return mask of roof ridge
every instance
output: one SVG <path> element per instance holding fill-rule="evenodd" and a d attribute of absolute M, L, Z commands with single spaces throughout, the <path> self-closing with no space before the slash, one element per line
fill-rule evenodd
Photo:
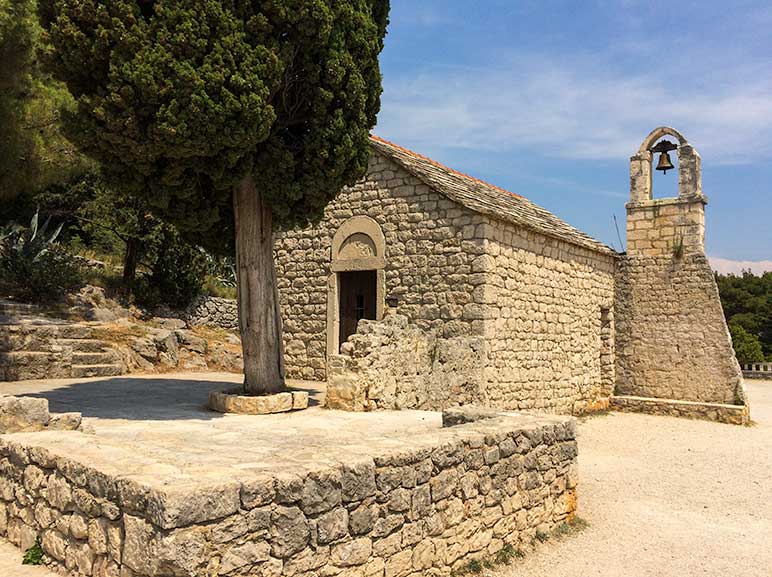
<path fill-rule="evenodd" d="M 521 195 L 508 190 L 496 185 L 454 169 L 435 160 L 422 154 L 375 135 L 371 133 L 370 138 L 377 141 L 402 151 L 413 156 L 417 157 L 453 174 L 490 187 L 519 198 L 528 200 Z"/>
<path fill-rule="evenodd" d="M 561 219 L 547 209 L 536 204 L 525 197 L 448 167 L 426 156 L 379 137 L 371 134 L 370 141 L 373 147 L 389 157 L 415 176 L 449 198 L 472 210 L 493 216 L 570 243 L 606 253 L 617 255 L 615 250 Z"/>

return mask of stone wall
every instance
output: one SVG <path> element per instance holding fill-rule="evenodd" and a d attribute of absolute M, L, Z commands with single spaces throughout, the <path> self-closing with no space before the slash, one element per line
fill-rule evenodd
<path fill-rule="evenodd" d="M 449 337 L 444 331 L 422 329 L 403 315 L 401 308 L 382 322 L 360 321 L 357 333 L 343 345 L 342 355 L 330 357 L 327 402 L 330 407 L 349 410 L 408 409 L 436 410 L 467 403 L 510 409 L 531 409 L 560 413 L 580 413 L 607 408 L 614 387 L 614 256 L 597 253 L 489 219 L 473 231 L 486 252 L 472 263 L 481 280 L 465 313 L 472 322 L 467 333 Z"/>
<path fill-rule="evenodd" d="M 477 233 L 484 238 L 485 255 L 478 266 L 487 279 L 481 290 L 479 314 L 484 323 L 486 347 L 484 402 L 487 406 L 576 414 L 606 408 L 613 391 L 614 374 L 613 365 L 614 318 L 613 311 L 615 258 L 613 254 L 593 251 L 494 220 L 488 220 Z"/>
<path fill-rule="evenodd" d="M 195 300 L 184 314 L 184 319 L 189 326 L 206 326 L 226 329 L 231 330 L 238 330 L 238 309 L 236 300 L 230 299 L 207 296 L 203 296 Z"/>
<path fill-rule="evenodd" d="M 366 179 L 342 192 L 325 210 L 324 217 L 318 225 L 277 234 L 276 243 L 276 262 L 284 329 L 286 370 L 289 378 L 326 379 L 327 313 L 332 240 L 339 227 L 354 215 L 369 215 L 380 225 L 386 240 L 385 269 L 386 299 L 396 299 L 399 312 L 422 329 L 435 329 L 443 336 L 470 335 L 481 332 L 476 289 L 484 281 L 476 269 L 476 261 L 482 254 L 482 241 L 475 233 L 480 216 L 434 191 L 386 157 L 372 152 Z"/>
<path fill-rule="evenodd" d="M 41 448 L 0 438 L 0 535 L 25 550 L 39 538 L 47 561 L 74 574 L 103 577 L 284 575 L 288 577 L 322 575 L 399 577 L 418 574 L 448 575 L 473 559 L 487 559 L 508 544 L 517 545 L 530 542 L 538 532 L 546 533 L 573 515 L 576 505 L 576 456 L 575 425 L 571 420 L 498 417 L 418 436 L 409 448 L 402 446 L 385 455 L 297 475 L 280 473 L 210 486 L 187 487 L 179 484 L 160 490 L 141 485 L 115 471 L 113 476 Z"/>
<path fill-rule="evenodd" d="M 483 372 L 484 342 L 481 337 L 440 337 L 435 330 L 424 330 L 413 324 L 403 315 L 392 313 L 379 322 L 363 320 L 359 322 L 358 331 L 342 346 L 342 354 L 329 359 L 326 403 L 329 408 L 356 411 L 383 409 L 405 409 L 438 410 L 453 406 L 481 403 L 483 399 Z"/>
<path fill-rule="evenodd" d="M 616 347 L 617 381 L 615 394 L 715 403 L 745 404 L 745 397 L 740 368 L 735 358 L 729 333 L 725 321 L 715 280 L 707 258 L 701 254 L 690 254 L 680 257 L 672 254 L 655 257 L 631 255 L 620 262 L 616 293 Z"/>

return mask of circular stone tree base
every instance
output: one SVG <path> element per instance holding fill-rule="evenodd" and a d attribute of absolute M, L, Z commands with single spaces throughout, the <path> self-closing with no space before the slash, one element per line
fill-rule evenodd
<path fill-rule="evenodd" d="M 210 391 L 208 402 L 208 408 L 216 412 L 255 415 L 272 414 L 304 409 L 308 408 L 309 396 L 306 391 L 291 391 L 261 396 L 252 396 L 244 395 L 241 388 L 222 391 Z"/>

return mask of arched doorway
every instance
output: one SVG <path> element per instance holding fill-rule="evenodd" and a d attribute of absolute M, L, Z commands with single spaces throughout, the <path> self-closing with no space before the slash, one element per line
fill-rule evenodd
<path fill-rule="evenodd" d="M 357 323 L 362 319 L 380 320 L 383 316 L 385 297 L 385 240 L 382 230 L 376 221 L 367 216 L 356 216 L 343 223 L 334 236 L 332 244 L 330 275 L 328 279 L 327 348 L 327 355 L 339 354 L 340 345 L 356 332 Z"/>

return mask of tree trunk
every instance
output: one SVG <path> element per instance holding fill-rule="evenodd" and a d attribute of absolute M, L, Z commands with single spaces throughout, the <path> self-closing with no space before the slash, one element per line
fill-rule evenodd
<path fill-rule="evenodd" d="M 245 373 L 244 385 L 245 392 L 252 394 L 267 394 L 282 391 L 284 386 L 283 352 L 281 322 L 273 254 L 272 209 L 265 204 L 261 194 L 257 191 L 253 177 L 249 175 L 234 187 L 234 203 L 239 320 Z"/>
<path fill-rule="evenodd" d="M 126 247 L 123 262 L 123 282 L 124 288 L 127 293 L 131 293 L 136 276 L 136 272 L 139 254 L 139 239 L 135 238 L 129 238 L 126 242 Z"/>

